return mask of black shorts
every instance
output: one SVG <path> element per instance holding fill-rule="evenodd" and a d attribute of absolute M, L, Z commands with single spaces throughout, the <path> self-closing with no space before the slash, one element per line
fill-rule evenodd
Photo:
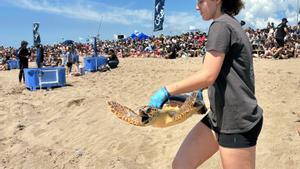
<path fill-rule="evenodd" d="M 72 67 L 73 63 L 71 62 L 69 62 L 65 65 L 68 67 Z"/>
<path fill-rule="evenodd" d="M 279 46 L 280 47 L 284 47 L 284 39 L 278 38 L 276 38 L 276 41 Z"/>
<path fill-rule="evenodd" d="M 246 132 L 242 133 L 234 133 L 230 134 L 226 133 L 220 133 L 219 130 L 212 126 L 209 118 L 207 114 L 201 121 L 203 123 L 209 128 L 215 132 L 216 133 L 218 142 L 220 146 L 228 148 L 248 148 L 256 145 L 258 137 L 262 128 L 263 122 L 263 116 L 260 120 L 252 129 Z"/>

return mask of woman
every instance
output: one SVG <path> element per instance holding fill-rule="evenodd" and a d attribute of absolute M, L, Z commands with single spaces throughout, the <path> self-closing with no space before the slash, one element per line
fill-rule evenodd
<path fill-rule="evenodd" d="M 22 83 L 22 78 L 24 83 L 25 83 L 25 79 L 24 70 L 26 68 L 28 68 L 29 57 L 31 54 L 27 48 L 28 42 L 26 41 L 22 41 L 21 43 L 21 47 L 18 50 L 17 54 L 19 61 L 20 68 L 19 77 L 19 83 Z"/>
<path fill-rule="evenodd" d="M 208 92 L 211 111 L 194 127 L 185 139 L 180 148 L 173 162 L 173 169 L 193 169 L 198 167 L 218 151 L 220 152 L 222 164 L 224 169 L 255 169 L 256 142 L 262 126 L 262 110 L 258 105 L 255 96 L 253 65 L 251 45 L 239 22 L 234 18 L 244 6 L 242 0 L 198 0 L 196 7 L 204 20 L 213 20 L 209 30 L 208 39 L 206 47 L 207 51 L 201 72 L 195 74 L 181 81 L 163 87 L 152 95 L 149 105 L 155 107 L 160 108 L 170 95 L 174 95 L 192 91 L 201 88 L 208 88 Z"/>

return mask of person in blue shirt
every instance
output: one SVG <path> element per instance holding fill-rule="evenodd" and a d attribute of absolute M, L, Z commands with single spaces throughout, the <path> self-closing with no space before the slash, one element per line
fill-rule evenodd
<path fill-rule="evenodd" d="M 78 55 L 76 50 L 74 46 L 71 51 L 72 60 L 72 64 L 73 64 L 75 69 L 74 74 L 78 74 L 79 72 L 79 66 L 80 62 L 79 59 L 79 55 Z"/>
<path fill-rule="evenodd" d="M 37 44 L 36 59 L 36 63 L 38 68 L 42 68 L 44 59 L 44 49 L 42 45 L 40 43 L 38 46 Z"/>

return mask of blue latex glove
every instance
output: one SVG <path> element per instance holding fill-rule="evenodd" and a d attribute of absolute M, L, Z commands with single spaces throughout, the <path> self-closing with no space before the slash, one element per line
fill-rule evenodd
<path fill-rule="evenodd" d="M 202 101 L 203 101 L 203 98 L 202 89 L 199 89 L 198 95 L 197 96 L 197 100 Z"/>
<path fill-rule="evenodd" d="M 149 105 L 151 107 L 158 108 L 162 108 L 163 104 L 167 101 L 170 95 L 169 94 L 166 88 L 164 87 L 161 88 L 153 94 L 150 100 Z"/>

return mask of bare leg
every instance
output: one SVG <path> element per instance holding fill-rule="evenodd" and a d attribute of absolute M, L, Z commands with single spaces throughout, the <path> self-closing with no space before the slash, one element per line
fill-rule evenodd
<path fill-rule="evenodd" d="M 248 148 L 229 148 L 221 147 L 220 145 L 219 149 L 221 156 L 222 163 L 223 165 L 223 169 L 255 169 L 255 162 L 256 146 L 255 146 Z"/>
<path fill-rule="evenodd" d="M 274 58 L 278 58 L 282 51 L 283 51 L 283 47 L 279 47 L 281 48 L 278 48 L 274 54 Z"/>
<path fill-rule="evenodd" d="M 218 151 L 218 144 L 216 140 L 216 138 L 213 133 L 206 125 L 201 122 L 199 122 L 190 132 L 187 136 L 179 149 L 175 158 L 172 165 L 173 169 L 194 169 L 196 168 L 203 163 Z"/>
<path fill-rule="evenodd" d="M 19 82 L 22 83 L 22 78 L 24 83 L 25 82 L 24 78 L 25 80 L 24 76 L 25 78 L 24 73 L 23 67 L 21 70 L 20 68 L 19 77 Z"/>

